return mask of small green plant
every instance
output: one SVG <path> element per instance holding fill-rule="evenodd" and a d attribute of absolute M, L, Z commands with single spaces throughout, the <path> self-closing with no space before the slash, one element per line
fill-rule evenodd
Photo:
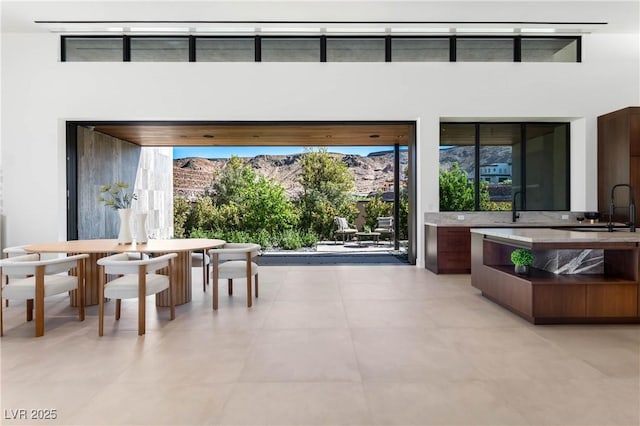
<path fill-rule="evenodd" d="M 99 191 L 101 195 L 100 195 L 97 202 L 104 202 L 105 206 L 115 209 L 123 209 L 130 208 L 132 200 L 138 199 L 135 193 L 126 191 L 130 186 L 124 182 L 115 182 L 115 183 L 102 186 Z"/>
<path fill-rule="evenodd" d="M 533 263 L 534 257 L 531 251 L 527 249 L 520 249 L 515 250 L 511 253 L 510 258 L 513 264 L 517 266 L 529 266 Z"/>

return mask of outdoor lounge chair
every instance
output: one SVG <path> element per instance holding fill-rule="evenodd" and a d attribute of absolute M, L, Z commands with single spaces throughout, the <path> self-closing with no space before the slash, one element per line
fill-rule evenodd
<path fill-rule="evenodd" d="M 377 217 L 377 226 L 374 230 L 374 232 L 378 232 L 382 235 L 388 235 L 389 241 L 393 240 L 394 234 L 393 217 Z"/>
<path fill-rule="evenodd" d="M 334 219 L 334 224 L 335 222 L 337 228 L 334 232 L 334 240 L 337 244 L 337 237 L 340 236 L 342 237 L 343 245 L 347 237 L 352 237 L 358 232 L 355 226 L 351 227 L 347 222 L 346 218 L 342 217 L 337 217 L 337 215 Z"/>

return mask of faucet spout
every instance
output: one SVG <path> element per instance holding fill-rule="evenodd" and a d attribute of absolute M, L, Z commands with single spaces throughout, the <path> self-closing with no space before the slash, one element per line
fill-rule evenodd
<path fill-rule="evenodd" d="M 608 224 L 609 232 L 613 232 L 613 218 L 616 207 L 614 197 L 615 189 L 619 187 L 627 187 L 629 191 L 629 227 L 631 232 L 636 232 L 636 209 L 634 191 L 633 187 L 629 184 L 617 184 L 612 187 L 611 191 L 611 195 L 609 211 L 609 222 Z"/>
<path fill-rule="evenodd" d="M 515 223 L 520 216 L 518 212 L 517 211 L 517 207 L 516 200 L 518 195 L 520 195 L 520 199 L 522 199 L 522 191 L 516 191 L 513 193 L 512 206 L 512 222 Z"/>

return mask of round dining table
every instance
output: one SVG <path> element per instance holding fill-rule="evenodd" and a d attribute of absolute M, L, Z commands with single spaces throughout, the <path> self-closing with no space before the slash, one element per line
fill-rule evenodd
<path fill-rule="evenodd" d="M 143 244 L 118 244 L 117 239 L 105 239 L 77 240 L 32 244 L 24 247 L 26 251 L 34 253 L 58 253 L 75 254 L 84 253 L 89 254 L 84 270 L 85 292 L 85 306 L 98 305 L 99 275 L 97 261 L 100 258 L 117 253 L 161 254 L 168 253 L 177 253 L 178 257 L 175 260 L 171 269 L 171 276 L 172 282 L 175 287 L 175 305 L 191 302 L 192 292 L 191 255 L 192 251 L 202 251 L 223 246 L 226 241 L 215 239 L 195 239 L 173 239 L 151 240 Z M 156 294 L 156 306 L 169 306 L 168 290 Z M 77 306 L 75 291 L 71 291 L 70 302 L 72 306 Z"/>

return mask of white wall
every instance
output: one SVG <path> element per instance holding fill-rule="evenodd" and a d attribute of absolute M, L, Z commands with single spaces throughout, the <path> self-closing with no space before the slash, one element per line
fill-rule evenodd
<path fill-rule="evenodd" d="M 597 33 L 583 36 L 583 63 L 179 63 L 59 63 L 59 36 L 52 34 L 10 33 L 2 37 L 2 169 L 6 243 L 12 245 L 66 238 L 65 159 L 65 120 L 415 120 L 418 124 L 418 262 L 422 259 L 422 212 L 438 210 L 438 159 L 439 125 L 441 118 L 563 120 L 572 120 L 571 167 L 572 210 L 594 210 L 597 205 L 596 182 L 596 119 L 598 115 L 631 105 L 640 105 L 639 58 L 640 52 L 638 34 Z"/>

